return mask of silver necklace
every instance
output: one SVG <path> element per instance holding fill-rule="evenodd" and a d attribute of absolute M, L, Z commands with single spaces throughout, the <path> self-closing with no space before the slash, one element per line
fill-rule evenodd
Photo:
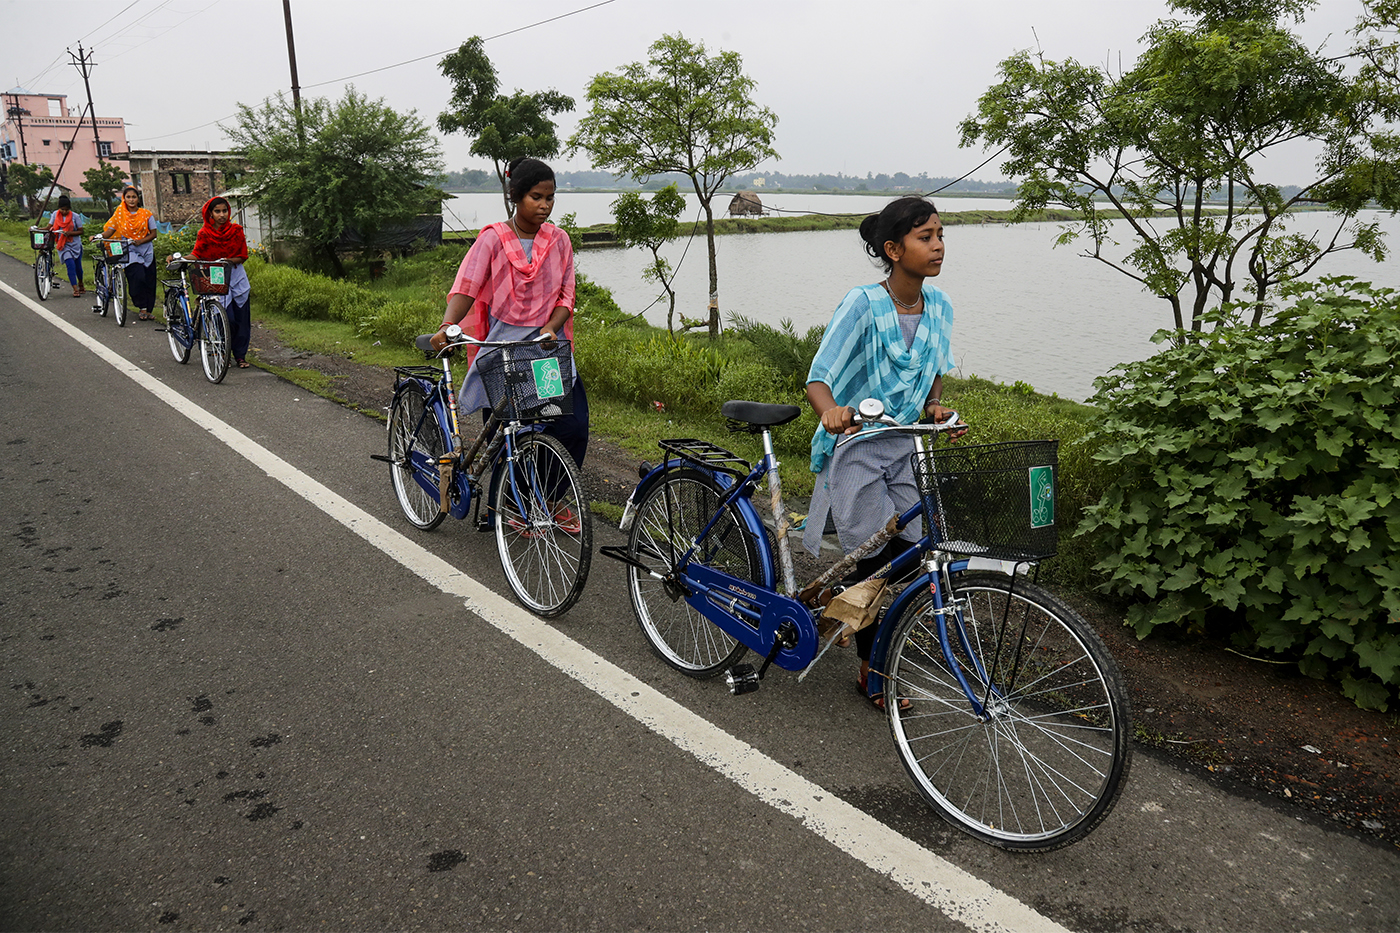
<path fill-rule="evenodd" d="M 922 293 L 912 302 L 907 304 L 903 302 L 895 295 L 891 286 L 888 276 L 884 285 L 893 302 L 898 306 L 907 310 L 912 310 L 918 307 L 922 301 Z"/>

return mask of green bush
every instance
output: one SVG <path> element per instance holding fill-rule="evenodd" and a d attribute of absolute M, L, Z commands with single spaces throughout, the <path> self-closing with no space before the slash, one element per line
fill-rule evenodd
<path fill-rule="evenodd" d="M 357 303 L 346 305 L 360 315 L 354 323 L 358 335 L 375 337 L 386 343 L 398 343 L 412 346 L 416 336 L 434 331 L 442 319 L 441 305 L 422 299 L 402 301 L 392 300 L 372 305 Z"/>
<path fill-rule="evenodd" d="M 1335 676 L 1358 706 L 1386 709 L 1400 683 L 1400 443 L 1400 369 L 1400 299 L 1395 292 L 1340 278 L 1291 290 L 1292 304 L 1266 326 L 1250 329 L 1222 319 L 1213 332 L 1100 378 L 1095 401 L 1105 414 L 1097 459 L 1121 473 L 1081 526 L 1106 552 L 1100 564 L 1113 591 L 1139 599 L 1128 618 L 1141 637 L 1161 626 L 1228 632 L 1238 643 L 1294 660 L 1309 676 Z"/>

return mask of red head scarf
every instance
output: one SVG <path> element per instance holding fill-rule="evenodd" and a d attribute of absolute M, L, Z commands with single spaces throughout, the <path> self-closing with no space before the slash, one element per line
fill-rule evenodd
<path fill-rule="evenodd" d="M 242 226 L 230 220 L 220 227 L 214 227 L 211 219 L 213 207 L 219 203 L 228 204 L 226 198 L 215 196 L 207 201 L 202 209 L 204 223 L 197 233 L 195 245 L 191 255 L 195 258 L 209 260 L 224 259 L 237 262 L 245 261 L 248 256 L 246 240 Z"/>

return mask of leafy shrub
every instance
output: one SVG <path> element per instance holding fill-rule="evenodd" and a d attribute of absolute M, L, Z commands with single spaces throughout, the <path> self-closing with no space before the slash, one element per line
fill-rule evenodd
<path fill-rule="evenodd" d="M 358 303 L 346 305 L 359 313 L 354 323 L 358 335 L 378 337 L 381 341 L 412 345 L 416 335 L 433 332 L 442 319 L 442 309 L 438 304 L 421 299 L 403 301 L 393 300 L 372 305 Z"/>
<path fill-rule="evenodd" d="M 753 345 L 763 359 L 779 373 L 785 374 L 785 380 L 790 388 L 804 388 L 811 364 L 819 348 L 824 331 L 824 326 L 813 326 L 802 337 L 798 336 L 790 319 L 782 319 L 778 328 L 735 314 L 730 317 L 729 337 L 741 339 Z"/>
<path fill-rule="evenodd" d="M 1098 566 L 1109 574 L 1111 589 L 1139 599 L 1128 617 L 1141 638 L 1161 625 L 1199 630 L 1221 626 L 1238 641 L 1292 659 L 1311 677 L 1335 676 L 1359 706 L 1385 709 L 1400 681 L 1400 486 L 1400 370 L 1400 295 L 1341 277 L 1292 289 L 1293 304 L 1265 326 L 1248 330 L 1223 319 L 1214 332 L 1100 378 L 1095 401 L 1105 413 L 1098 459 L 1121 470 L 1121 475 L 1081 525 L 1107 552 Z"/>

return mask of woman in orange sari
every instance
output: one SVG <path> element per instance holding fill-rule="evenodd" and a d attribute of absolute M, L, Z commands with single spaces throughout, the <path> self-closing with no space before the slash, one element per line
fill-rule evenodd
<path fill-rule="evenodd" d="M 154 217 L 151 212 L 140 205 L 140 192 L 136 187 L 128 185 L 122 192 L 122 201 L 104 227 L 103 238 L 121 237 L 129 240 L 125 266 L 131 300 L 137 309 L 139 320 L 154 320 L 153 310 L 156 292 L 156 279 L 153 242 L 157 233 Z"/>

